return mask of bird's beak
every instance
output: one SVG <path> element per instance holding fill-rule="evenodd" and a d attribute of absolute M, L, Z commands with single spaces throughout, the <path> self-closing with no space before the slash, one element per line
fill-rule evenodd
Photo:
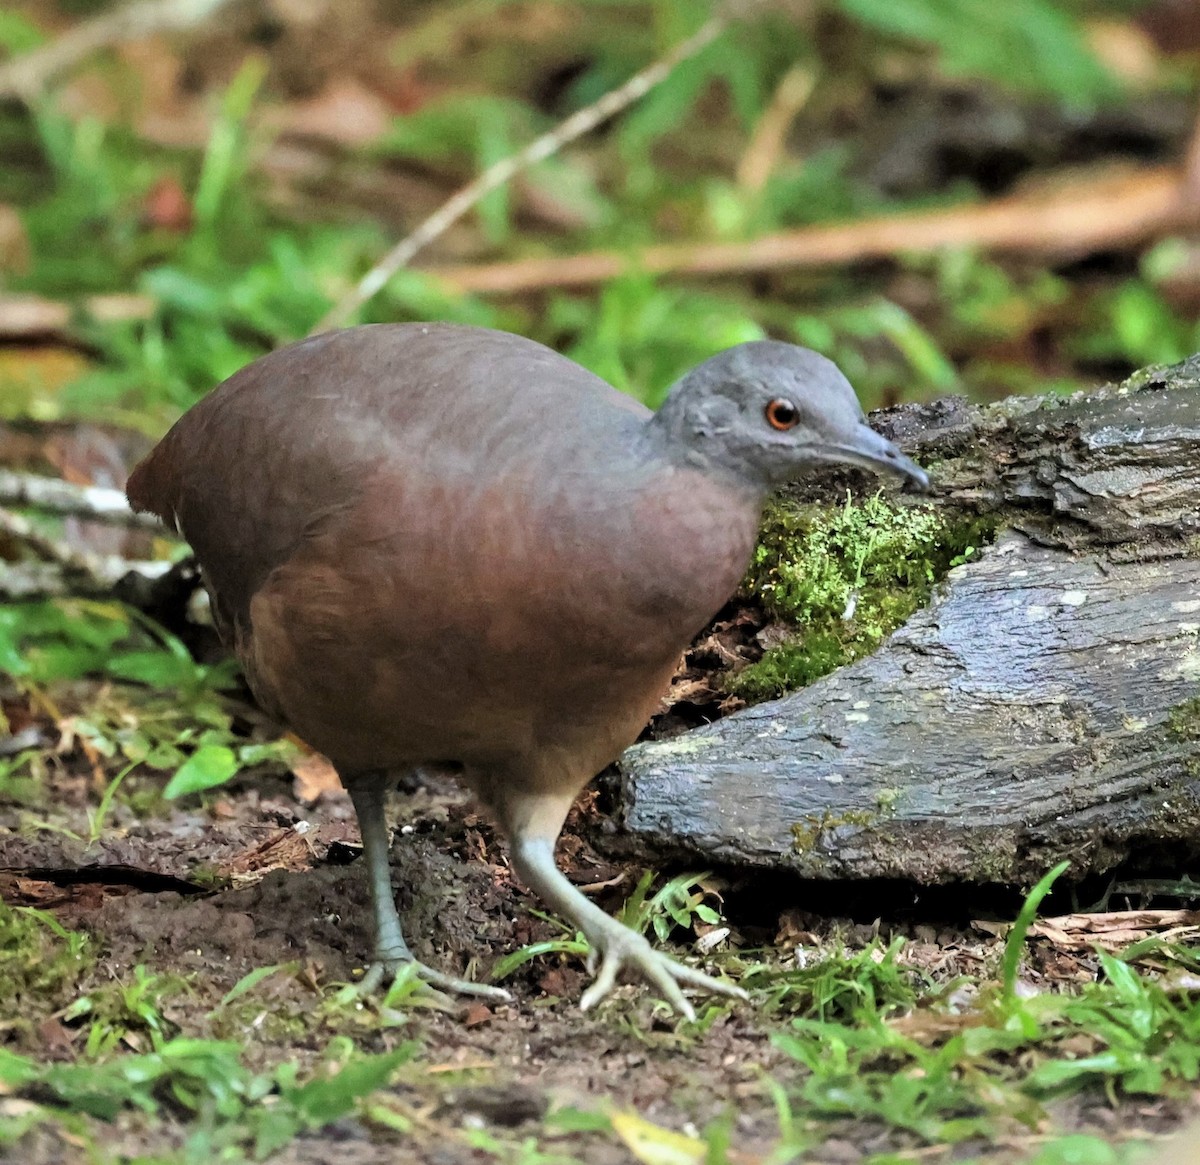
<path fill-rule="evenodd" d="M 818 455 L 823 459 L 848 463 L 875 471 L 888 471 L 909 478 L 916 487 L 923 491 L 928 490 L 930 486 L 928 474 L 919 466 L 899 450 L 895 444 L 875 431 L 863 422 L 858 426 L 849 442 L 822 446 Z"/>

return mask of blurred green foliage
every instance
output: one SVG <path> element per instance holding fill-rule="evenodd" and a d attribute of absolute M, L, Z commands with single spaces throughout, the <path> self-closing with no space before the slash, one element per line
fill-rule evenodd
<path fill-rule="evenodd" d="M 850 17 L 879 32 L 921 44 L 936 46 L 938 66 L 950 75 L 989 78 L 1001 84 L 1052 96 L 1074 105 L 1085 105 L 1116 94 L 1117 84 L 1090 52 L 1068 9 L 1043 0 L 905 0 L 838 0 L 839 6 Z"/>
<path fill-rule="evenodd" d="M 1069 293 L 1061 279 L 1045 271 L 1022 277 L 976 254 L 950 254 L 937 261 L 935 303 L 918 314 L 868 283 L 835 274 L 804 277 L 793 287 L 751 291 L 742 280 L 726 280 L 704 290 L 636 273 L 636 247 L 666 237 L 739 238 L 884 208 L 851 147 L 825 140 L 781 154 L 760 189 L 740 185 L 729 173 L 790 69 L 811 70 L 817 111 L 863 87 L 889 54 L 903 53 L 940 71 L 1078 108 L 1122 100 L 1121 88 L 1088 49 L 1077 16 L 1109 11 L 1101 0 L 1083 6 L 1043 0 L 997 5 L 984 0 L 829 0 L 808 23 L 770 7 L 739 22 L 596 136 L 533 168 L 521 181 L 568 207 L 574 224 L 537 238 L 514 216 L 514 191 L 498 190 L 474 210 L 473 218 L 492 253 L 523 254 L 613 246 L 630 250 L 631 272 L 595 293 L 557 292 L 496 303 L 452 297 L 416 272 L 403 272 L 363 311 L 363 319 L 443 318 L 515 329 L 552 344 L 652 404 L 686 367 L 725 345 L 766 333 L 807 342 L 841 361 L 867 402 L 956 390 L 1001 391 L 1038 384 L 1018 366 L 978 351 L 989 343 L 1021 340 L 1042 312 L 1060 308 Z M 367 221 L 351 226 L 333 205 L 328 220 L 289 221 L 266 200 L 253 161 L 267 142 L 253 115 L 265 83 L 262 59 L 251 56 L 224 93 L 206 150 L 201 153 L 147 145 L 123 124 L 64 115 L 50 99 L 26 122 L 10 109 L 0 115 L 0 144 L 21 142 L 22 164 L 0 173 L 0 198 L 19 207 L 34 257 L 29 271 L 6 278 L 10 288 L 70 299 L 91 292 L 139 290 L 156 304 L 148 321 L 81 324 L 99 359 L 79 380 L 39 401 L 39 415 L 107 417 L 154 431 L 245 362 L 306 333 L 388 245 L 383 228 Z M 580 0 L 574 8 L 594 16 L 582 65 L 548 111 L 532 99 L 518 76 L 450 90 L 403 117 L 354 164 L 425 166 L 467 178 L 609 89 L 699 24 L 706 9 L 680 0 Z M 1077 360 L 1119 365 L 1174 357 L 1195 342 L 1195 330 L 1143 274 L 1081 306 L 1068 346 Z M 142 211 L 149 191 L 164 175 L 178 180 L 189 195 L 193 221 L 183 232 L 148 224 Z M 0 23 L 0 44 L 23 51 L 38 37 L 30 22 L 11 14 Z M 930 278 L 924 259 L 913 270 Z"/>

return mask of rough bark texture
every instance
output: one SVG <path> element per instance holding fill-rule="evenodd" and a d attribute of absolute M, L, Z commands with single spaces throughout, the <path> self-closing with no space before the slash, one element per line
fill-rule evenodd
<path fill-rule="evenodd" d="M 933 601 L 871 655 L 797 692 L 671 740 L 633 747 L 622 761 L 620 817 L 628 846 L 691 852 L 706 860 L 786 867 L 814 878 L 892 877 L 921 881 L 1028 881 L 1065 856 L 1077 873 L 1102 870 L 1160 846 L 1200 849 L 1200 358 L 1128 384 L 1075 398 L 1017 401 L 981 409 L 956 401 L 891 411 L 879 423 L 934 472 L 941 506 L 996 515 L 1005 529 L 993 547 L 946 578 Z"/>

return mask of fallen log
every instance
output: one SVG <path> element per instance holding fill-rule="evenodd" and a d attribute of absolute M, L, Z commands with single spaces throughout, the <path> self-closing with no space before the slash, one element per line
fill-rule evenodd
<path fill-rule="evenodd" d="M 1107 870 L 1136 855 L 1200 853 L 1200 356 L 1174 368 L 1147 372 L 1129 383 L 1076 397 L 1014 400 L 983 408 L 954 400 L 899 408 L 881 416 L 879 425 L 934 472 L 939 507 L 994 517 L 1001 534 L 983 554 L 948 573 L 932 600 L 871 654 L 802 690 L 668 740 L 638 744 L 621 760 L 617 840 L 622 848 L 751 866 L 788 868 L 807 878 L 900 878 L 919 882 L 1028 882 L 1065 857 L 1076 875 Z"/>

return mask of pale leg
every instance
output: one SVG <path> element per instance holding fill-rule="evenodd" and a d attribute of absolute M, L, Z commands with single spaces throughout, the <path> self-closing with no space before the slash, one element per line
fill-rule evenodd
<path fill-rule="evenodd" d="M 389 862 L 390 837 L 385 818 L 386 783 L 373 775 L 346 782 L 353 802 L 362 837 L 375 921 L 375 959 L 362 983 L 363 990 L 370 992 L 378 988 L 386 975 L 394 975 L 404 964 L 415 963 L 421 979 L 436 987 L 452 992 L 508 1002 L 512 997 L 502 989 L 450 976 L 417 962 L 405 941 L 391 886 Z"/>
<path fill-rule="evenodd" d="M 554 839 L 519 831 L 512 839 L 512 862 L 521 879 L 554 909 L 570 920 L 585 936 L 594 950 L 588 969 L 593 969 L 596 952 L 601 956 L 599 973 L 581 1000 L 581 1008 L 586 1011 L 609 993 L 622 966 L 633 967 L 659 990 L 674 1008 L 689 1019 L 695 1019 L 693 1008 L 681 991 L 681 985 L 741 999 L 749 998 L 742 989 L 732 984 L 719 981 L 674 960 L 653 948 L 645 937 L 631 930 L 599 908 L 563 875 L 554 861 Z"/>

